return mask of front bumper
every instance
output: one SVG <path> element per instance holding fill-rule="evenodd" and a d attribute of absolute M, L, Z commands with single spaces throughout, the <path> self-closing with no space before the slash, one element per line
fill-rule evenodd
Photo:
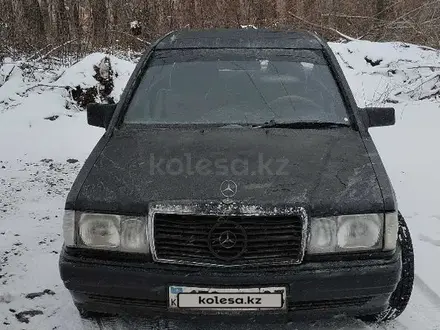
<path fill-rule="evenodd" d="M 276 314 L 277 317 L 286 316 L 290 318 L 320 318 L 343 314 L 353 316 L 368 315 L 382 312 L 387 306 L 388 300 L 400 279 L 401 267 L 400 248 L 389 259 L 345 261 L 307 262 L 300 265 L 285 267 L 234 269 L 203 268 L 179 266 L 148 262 L 129 262 L 111 261 L 71 254 L 64 247 L 60 257 L 60 273 L 65 285 L 70 291 L 76 306 L 89 311 L 117 314 L 145 314 L 155 316 L 180 317 L 185 314 L 200 315 L 215 315 L 219 312 L 200 311 L 178 312 L 168 310 L 168 289 L 170 285 L 205 287 L 225 287 L 230 288 L 280 286 L 287 286 L 287 312 L 241 312 L 240 315 L 254 315 Z"/>

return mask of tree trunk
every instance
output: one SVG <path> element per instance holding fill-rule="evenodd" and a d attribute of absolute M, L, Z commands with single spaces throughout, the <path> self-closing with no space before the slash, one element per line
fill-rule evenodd
<path fill-rule="evenodd" d="M 61 43 L 68 41 L 70 38 L 68 19 L 66 11 L 65 0 L 56 0 L 53 7 L 54 12 L 55 26 L 55 38 L 56 42 Z"/>
<path fill-rule="evenodd" d="M 81 33 L 80 31 L 81 27 L 80 25 L 79 8 L 79 1 L 75 0 L 67 0 L 67 4 L 69 9 L 68 12 L 68 22 L 70 35 L 72 39 L 78 39 Z"/>
<path fill-rule="evenodd" d="M 43 21 L 45 31 L 46 35 L 46 38 L 49 42 L 51 33 L 50 28 L 51 27 L 50 20 L 49 11 L 48 0 L 40 0 L 40 10 Z"/>
<path fill-rule="evenodd" d="M 183 15 L 185 19 L 184 20 L 184 27 L 187 23 L 188 24 L 190 28 L 191 26 L 192 28 L 198 23 L 193 21 L 193 20 L 196 14 L 195 7 L 195 1 L 193 0 L 188 0 L 184 1 L 184 15 Z"/>
<path fill-rule="evenodd" d="M 0 38 L 1 36 L 0 42 L 5 44 L 8 40 L 15 46 L 17 38 L 14 9 L 12 0 L 1 0 L 0 3 L 2 10 L 2 14 L 0 17 L 0 21 L 3 27 L 0 29 L 1 33 Z"/>
<path fill-rule="evenodd" d="M 92 19 L 92 30 L 93 42 L 94 46 L 99 47 L 103 47 L 107 45 L 108 39 L 107 27 L 108 21 L 108 13 L 106 4 L 106 0 L 89 0 L 90 5 L 91 9 Z"/>
<path fill-rule="evenodd" d="M 336 0 L 329 0 L 328 15 L 328 26 L 331 27 L 335 28 L 336 26 L 335 27 L 336 19 L 335 21 L 336 7 Z"/>
<path fill-rule="evenodd" d="M 287 7 L 286 0 L 276 0 L 276 7 L 277 15 L 279 19 L 280 22 L 284 23 L 286 19 L 287 13 Z"/>
<path fill-rule="evenodd" d="M 380 28 L 383 23 L 383 21 L 386 17 L 386 12 L 385 14 L 386 6 L 386 0 L 376 0 L 376 12 L 375 16 L 376 20 L 375 26 L 376 24 L 376 34 L 375 38 L 376 40 L 380 40 L 382 36 L 382 29 Z"/>
<path fill-rule="evenodd" d="M 15 32 L 17 37 L 26 45 L 27 52 L 31 50 L 35 51 L 40 48 L 46 43 L 43 20 L 37 0 L 20 0 L 15 3 L 15 7 L 16 11 L 14 15 L 15 16 L 16 26 Z"/>
<path fill-rule="evenodd" d="M 23 0 L 18 3 L 22 6 L 20 10 L 22 14 L 21 19 L 22 24 L 24 27 L 23 32 L 25 33 L 25 37 L 33 47 L 40 48 L 46 44 L 45 31 L 43 20 L 38 1 L 36 0 Z"/>

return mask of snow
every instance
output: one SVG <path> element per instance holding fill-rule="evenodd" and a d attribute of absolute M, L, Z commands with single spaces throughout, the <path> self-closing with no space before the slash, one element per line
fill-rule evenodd
<path fill-rule="evenodd" d="M 377 43 L 366 41 L 354 41 L 341 44 L 332 43 L 331 46 L 343 68 L 360 106 L 381 104 L 386 101 L 391 102 L 414 100 L 419 100 L 440 88 L 440 51 L 426 50 L 419 46 L 415 45 L 399 43 Z M 373 66 L 369 61 L 378 64 Z"/>
<path fill-rule="evenodd" d="M 130 27 L 131 29 L 135 29 L 140 27 L 140 22 L 136 20 L 131 22 L 130 23 Z"/>
<path fill-rule="evenodd" d="M 93 64 L 98 64 L 106 54 L 95 52 L 70 67 L 55 67 L 48 70 L 45 66 L 35 64 L 35 72 L 9 58 L 0 68 L 0 329 L 11 329 L 130 329 L 191 329 L 204 327 L 193 323 L 162 320 L 156 321 L 134 318 L 110 319 L 102 321 L 81 321 L 59 277 L 57 260 L 62 243 L 62 219 L 65 197 L 82 164 L 103 133 L 101 129 L 87 126 L 85 113 L 76 106 L 64 86 L 95 87 Z M 321 322 L 288 324 L 287 329 L 383 329 L 387 330 L 420 329 L 440 329 L 440 267 L 437 261 L 440 250 L 440 207 L 438 189 L 440 182 L 438 167 L 440 160 L 437 143 L 440 139 L 440 96 L 430 96 L 439 88 L 440 52 L 418 46 L 399 43 L 374 43 L 366 41 L 352 41 L 342 44 L 330 44 L 342 66 L 359 105 L 377 105 L 396 107 L 397 123 L 392 127 L 370 129 L 395 189 L 400 209 L 408 221 L 415 247 L 416 273 L 414 292 L 409 306 L 402 316 L 386 325 L 370 326 L 359 321 L 340 318 Z M 117 74 L 113 96 L 118 98 L 136 64 L 110 55 L 113 69 Z M 28 316 L 28 323 L 19 322 L 15 314 L 31 310 L 41 311 L 42 315 Z M 236 326 L 245 329 L 268 328 L 260 324 Z M 209 327 L 221 329 L 231 325 L 217 324 Z M 38 293 L 36 298 L 25 298 L 30 293 Z"/>
<path fill-rule="evenodd" d="M 93 69 L 93 65 L 98 65 L 105 56 L 109 57 L 112 65 L 112 69 L 117 77 L 113 92 L 110 96 L 114 97 L 116 102 L 118 101 L 123 89 L 127 83 L 133 70 L 134 70 L 135 64 L 131 62 L 121 59 L 115 56 L 101 53 L 94 53 L 88 56 L 87 56 L 79 62 L 67 69 L 62 76 L 57 82 L 57 84 L 68 86 L 79 86 L 83 88 L 95 86 L 97 82 L 94 77 L 95 73 Z"/>
<path fill-rule="evenodd" d="M 240 25 L 242 29 L 258 29 L 255 25 L 249 24 L 251 25 Z"/>

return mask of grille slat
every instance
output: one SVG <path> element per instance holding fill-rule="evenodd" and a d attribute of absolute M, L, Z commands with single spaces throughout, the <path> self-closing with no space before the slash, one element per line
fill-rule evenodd
<path fill-rule="evenodd" d="M 248 262 L 253 265 L 258 266 L 256 265 L 262 264 L 266 265 L 267 258 L 263 258 L 256 256 L 250 257 L 243 257 L 238 260 L 229 261 L 229 265 L 236 266 L 241 266 L 244 262 Z M 167 256 L 167 260 L 175 260 L 180 262 L 184 264 L 187 260 L 182 257 L 190 257 L 192 254 L 184 253 L 180 253 L 178 254 L 170 254 Z M 203 263 L 213 265 L 221 265 L 218 259 L 213 257 L 207 254 L 206 257 L 203 257 Z M 280 261 L 284 261 L 286 257 L 285 255 L 277 255 L 275 254 L 270 256 L 270 260 L 278 262 Z"/>
<path fill-rule="evenodd" d="M 298 263 L 302 260 L 303 248 L 303 231 L 304 221 L 302 217 L 295 215 L 281 216 L 230 216 L 159 214 L 155 214 L 153 234 L 155 248 L 154 252 L 157 260 L 175 261 L 179 263 L 204 265 L 229 266 L 270 264 L 291 263 Z"/>
<path fill-rule="evenodd" d="M 261 235 L 252 235 L 252 236 L 248 234 L 248 241 L 256 242 L 275 241 L 277 242 L 282 241 L 292 241 L 301 240 L 301 238 L 296 236 L 295 234 L 286 235 L 286 233 L 282 233 L 278 236 L 267 235 L 263 233 L 259 234 Z"/>
<path fill-rule="evenodd" d="M 247 233 L 250 234 L 254 233 L 255 234 L 265 233 L 268 234 L 276 234 L 289 232 L 290 233 L 296 233 L 302 229 L 302 227 L 297 227 L 299 228 L 282 228 L 258 229 L 257 230 L 253 229 L 252 228 L 247 230 Z"/>
<path fill-rule="evenodd" d="M 165 243 L 157 243 L 156 241 L 156 247 L 159 246 L 163 246 L 165 247 L 177 249 L 182 247 L 182 243 L 180 242 L 175 242 L 169 241 Z M 189 242 L 187 246 L 192 247 L 196 247 L 207 248 L 208 246 L 208 244 L 206 240 L 202 241 L 203 240 L 198 240 L 190 243 Z"/>
<path fill-rule="evenodd" d="M 276 224 L 268 223 L 263 224 L 255 223 L 256 224 L 249 223 L 245 224 L 240 222 L 240 225 L 251 230 L 255 230 L 276 229 L 295 229 L 302 228 L 302 225 L 288 224 L 284 225 L 280 224 Z M 210 224 L 203 223 L 191 222 L 183 221 L 179 223 L 163 221 L 161 219 L 161 223 L 156 225 L 158 228 L 162 228 L 166 229 L 170 227 L 177 228 L 188 229 L 188 224 L 195 228 L 199 227 L 204 228 L 209 228 L 217 222 L 208 223 Z"/>
<path fill-rule="evenodd" d="M 279 235 L 285 235 L 295 237 L 299 240 L 301 240 L 300 232 L 299 234 L 298 231 L 289 231 L 291 232 L 283 231 L 273 231 L 267 232 L 263 231 L 259 232 L 251 232 L 245 231 L 250 240 L 252 238 L 258 239 L 258 237 L 264 237 L 264 239 L 272 237 L 275 241 L 280 239 Z M 198 236 L 205 237 L 209 230 L 204 231 L 206 232 L 199 231 L 185 230 L 187 231 L 180 230 L 176 231 L 170 230 L 164 230 L 160 229 L 155 231 L 157 235 L 171 235 L 180 236 L 185 235 Z"/>
<path fill-rule="evenodd" d="M 295 244 L 301 243 L 301 237 L 296 237 L 293 235 L 289 236 L 285 235 L 281 236 L 269 236 L 261 235 L 259 236 L 254 235 L 250 236 L 247 236 L 247 241 L 257 244 L 260 243 L 265 243 L 276 244 L 280 242 L 287 241 L 293 243 L 297 243 Z M 164 240 L 168 241 L 172 240 L 188 242 L 204 242 L 208 241 L 207 235 L 194 236 L 194 234 L 186 235 L 182 234 L 178 234 L 156 233 L 155 238 L 159 240 L 163 239 Z"/>
<path fill-rule="evenodd" d="M 257 251 L 261 249 L 267 248 L 271 248 L 273 249 L 278 248 L 291 247 L 295 249 L 299 248 L 301 244 L 300 242 L 276 242 L 278 243 L 266 244 L 253 244 L 246 249 L 249 251 Z M 168 248 L 177 249 L 185 247 L 202 248 L 207 248 L 209 243 L 205 240 L 203 241 L 193 241 L 183 246 L 181 242 L 180 243 L 176 242 L 172 242 L 170 241 L 164 244 L 162 243 L 156 243 L 156 247 L 164 247 Z"/>
<path fill-rule="evenodd" d="M 248 250 L 251 249 L 268 247 L 269 248 L 274 248 L 293 247 L 298 248 L 301 246 L 301 242 L 258 242 L 254 243 L 253 241 L 250 241 L 251 244 L 248 244 Z"/>
<path fill-rule="evenodd" d="M 172 232 L 172 234 L 176 235 L 174 234 L 178 233 L 188 235 L 205 235 L 206 233 L 206 229 L 205 231 L 197 230 L 188 229 L 184 230 L 183 229 L 181 230 L 177 230 Z"/>
<path fill-rule="evenodd" d="M 212 225 L 200 224 L 195 224 L 197 223 L 192 224 L 186 223 L 182 224 L 166 223 L 161 224 L 156 226 L 157 229 L 166 230 L 170 230 L 170 229 L 174 230 L 178 230 L 183 229 L 181 230 L 186 230 L 188 229 L 188 225 L 190 225 L 193 227 L 191 228 L 200 229 L 204 229 L 204 230 L 208 229 L 212 227 Z"/>

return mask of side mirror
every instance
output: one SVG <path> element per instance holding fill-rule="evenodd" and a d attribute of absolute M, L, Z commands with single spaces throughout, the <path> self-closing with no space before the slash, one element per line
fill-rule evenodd
<path fill-rule="evenodd" d="M 98 127 L 102 127 L 107 129 L 117 105 L 118 104 L 104 104 L 92 103 L 87 105 L 87 119 L 89 125 Z"/>
<path fill-rule="evenodd" d="M 390 107 L 369 107 L 365 108 L 361 108 L 360 110 L 365 123 L 367 128 L 372 127 L 390 126 L 395 124 L 395 109 Z"/>

